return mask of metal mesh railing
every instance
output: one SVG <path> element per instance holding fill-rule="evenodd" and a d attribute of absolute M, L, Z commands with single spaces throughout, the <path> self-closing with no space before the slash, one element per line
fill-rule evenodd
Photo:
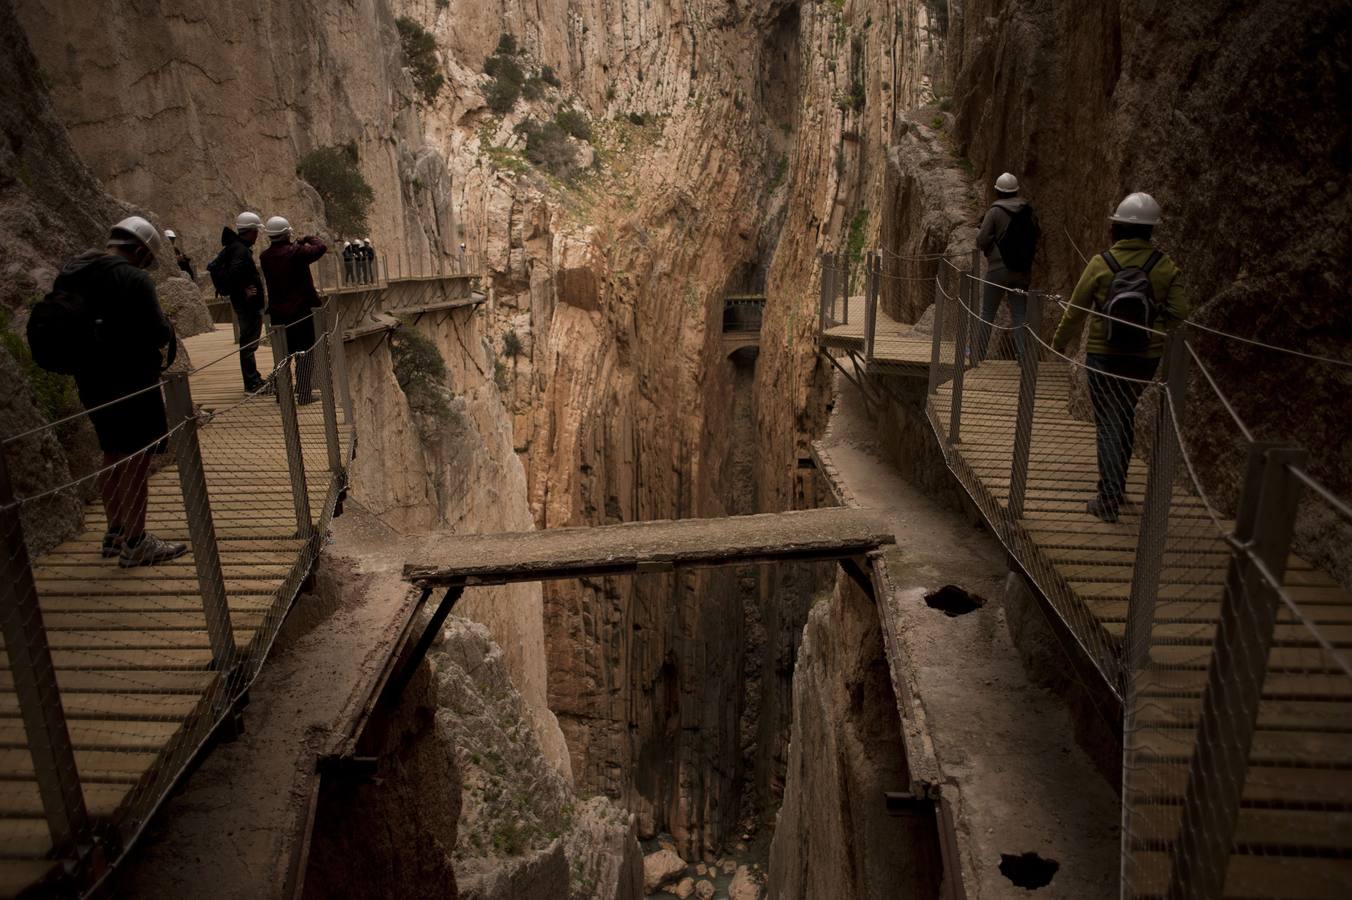
<path fill-rule="evenodd" d="M 77 433 L 89 424 L 90 414 L 7 438 L 0 456 L 0 554 L 5 660 L 0 757 L 0 858 L 31 862 L 39 873 L 45 860 L 79 892 L 95 874 L 85 863 L 93 858 L 113 859 L 127 848 L 218 726 L 231 720 L 237 701 L 259 670 L 319 546 L 344 484 L 350 441 L 340 399 L 341 363 L 330 307 L 301 322 L 271 330 L 271 389 L 245 394 L 229 361 L 237 351 L 93 412 L 94 425 L 114 451 L 140 433 L 152 435 L 144 447 L 107 456 L 72 457 L 71 471 L 44 471 L 39 459 L 58 429 Z M 215 378 L 234 384 L 232 398 L 209 409 L 193 403 L 192 386 L 211 387 Z"/>
<path fill-rule="evenodd" d="M 1108 692 L 1119 697 L 1123 740 L 1122 897 L 1340 897 L 1352 894 L 1352 599 L 1345 587 L 1346 535 L 1352 534 L 1352 508 L 1310 474 L 1303 453 L 1286 442 L 1258 441 L 1181 327 L 1169 333 L 1161 361 L 1055 352 L 1045 337 L 1063 309 L 1059 295 L 1022 290 L 1005 293 L 979 277 L 979 259 L 965 269 L 936 254 L 935 305 L 912 326 L 900 326 L 879 309 L 879 284 L 905 270 L 869 261 L 857 355 L 871 369 L 911 351 L 883 345 L 928 337 L 926 412 L 954 472 L 1022 571 L 1052 607 L 1070 646 L 1096 667 Z M 835 323 L 828 288 L 823 289 L 822 320 Z M 1188 411 L 1202 410 L 1209 427 L 1198 428 Z M 837 322 L 835 346 L 849 340 Z M 1117 711 L 1099 709 L 1112 726 Z M 1303 354 L 1316 365 L 1336 362 Z"/>

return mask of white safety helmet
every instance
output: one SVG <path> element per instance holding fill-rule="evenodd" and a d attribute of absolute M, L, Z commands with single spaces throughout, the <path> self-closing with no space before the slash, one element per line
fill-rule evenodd
<path fill-rule="evenodd" d="M 237 231 L 259 230 L 263 224 L 260 216 L 252 212 L 245 212 L 239 213 L 234 224 Z"/>
<path fill-rule="evenodd" d="M 369 238 L 367 238 L 363 240 L 363 242 L 364 246 L 369 247 L 371 246 L 371 242 Z"/>
<path fill-rule="evenodd" d="M 1135 192 L 1126 196 L 1118 206 L 1114 214 L 1110 217 L 1110 221 L 1117 223 L 1154 226 L 1159 224 L 1161 220 L 1161 207 L 1150 195 L 1142 192 Z"/>
<path fill-rule="evenodd" d="M 274 238 L 283 236 L 292 232 L 292 227 L 286 218 L 279 216 L 273 216 L 267 220 L 264 230 L 267 235 Z"/>
<path fill-rule="evenodd" d="M 176 239 L 177 235 L 172 229 L 165 229 L 164 236 L 168 239 L 172 241 Z"/>
<path fill-rule="evenodd" d="M 345 241 L 344 244 L 344 249 L 348 249 L 352 246 L 352 242 L 350 241 Z"/>
<path fill-rule="evenodd" d="M 998 177 L 994 186 L 996 190 L 1005 193 L 1016 193 L 1020 190 L 1019 182 L 1016 176 L 1009 172 L 1005 172 Z"/>
<path fill-rule="evenodd" d="M 161 246 L 161 237 L 159 231 L 145 218 L 138 216 L 131 216 L 120 221 L 111 228 L 107 246 L 118 246 L 143 247 L 151 254 L 145 268 L 152 268 L 156 265 Z"/>

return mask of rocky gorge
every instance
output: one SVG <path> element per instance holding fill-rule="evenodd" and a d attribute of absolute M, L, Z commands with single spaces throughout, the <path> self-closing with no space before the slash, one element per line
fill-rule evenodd
<path fill-rule="evenodd" d="M 1098 247 L 1102 210 L 1125 188 L 1149 188 L 1174 214 L 1165 236 L 1197 284 L 1215 285 L 1203 315 L 1228 328 L 1286 281 L 1309 288 L 1272 326 L 1286 344 L 1348 326 L 1321 271 L 1347 233 L 1349 144 L 1328 106 L 1299 126 L 1286 119 L 1302 86 L 1346 83 L 1346 55 L 1307 52 L 1318 34 L 1347 43 L 1347 12 L 1316 2 L 1286 31 L 1288 4 L 1263 1 L 1232 17 L 1220 2 L 1170 10 L 1127 0 L 1084 14 L 1071 4 L 969 0 L 314 0 L 125 5 L 92 17 L 75 0 L 0 0 L 11 46 L 32 46 L 7 83 L 0 209 L 16 241 L 1 277 L 4 307 L 18 315 L 63 258 L 88 243 L 125 207 L 151 211 L 202 262 L 239 209 L 286 213 L 299 228 L 341 241 L 318 191 L 298 171 L 317 148 L 349 148 L 372 192 L 365 235 L 403 273 L 474 269 L 487 300 L 480 309 L 423 317 L 349 358 L 360 450 L 352 468 L 352 500 L 397 533 L 509 531 L 797 509 L 837 502 L 806 461 L 834 413 L 832 374 L 816 350 L 821 251 L 857 266 L 866 246 L 902 257 L 969 250 L 984 184 L 1005 168 L 1021 172 L 1051 228 L 1036 278 L 1059 286 L 1079 271 L 1072 246 Z M 906 831 L 850 798 L 885 790 L 901 767 L 893 689 L 877 666 L 884 641 L 865 603 L 828 568 L 793 565 L 472 589 L 430 659 L 416 704 L 389 739 L 400 764 L 390 795 L 421 809 L 408 817 L 394 801 L 375 810 L 386 837 L 367 846 L 333 821 L 325 850 L 330 887 L 371 896 L 557 897 L 635 898 L 662 889 L 677 896 L 757 896 L 790 897 L 934 895 L 933 835 Z M 728 356 L 720 338 L 725 295 L 762 294 L 768 298 L 757 351 Z M 1302 182 L 1274 184 L 1256 173 L 1270 126 L 1305 159 Z M 1258 83 L 1276 124 L 1245 118 L 1211 129 L 1217 110 L 1238 106 L 1237 85 Z M 932 299 L 903 279 L 883 291 L 888 311 L 914 322 Z M 184 282 L 177 323 L 181 337 L 206 326 L 196 289 Z M 18 430 L 45 414 L 26 396 L 6 397 L 4 427 Z M 1265 82 L 1250 71 L 1256 57 L 1221 45 L 1275 53 L 1290 77 Z M 943 491 L 942 459 L 917 454 L 906 477 Z M 1311 190 L 1326 198 L 1313 225 L 1297 221 L 1290 198 Z M 767 843 L 760 868 L 726 869 L 739 844 Z M 1241 262 L 1227 249 L 1279 233 L 1267 258 Z M 1217 207 L 1224 172 L 1251 198 L 1243 209 Z M 1271 410 L 1265 426 L 1296 425 L 1300 411 Z M 24 377 L 2 352 L 7 381 Z M 877 848 L 907 846 L 900 863 Z M 409 57 L 424 34 L 434 49 Z M 1329 457 L 1320 473 L 1348 471 Z M 1241 352 L 1225 372 L 1252 364 Z"/>

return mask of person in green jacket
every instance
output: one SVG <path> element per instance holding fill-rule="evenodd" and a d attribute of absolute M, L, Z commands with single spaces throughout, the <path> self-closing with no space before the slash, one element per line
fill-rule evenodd
<path fill-rule="evenodd" d="M 1126 350 L 1108 339 L 1110 321 L 1101 315 L 1115 274 L 1104 255 L 1097 255 L 1087 263 L 1053 338 L 1053 349 L 1063 353 L 1076 341 L 1085 316 L 1093 311 L 1086 354 L 1090 391 L 1096 426 L 1099 479 L 1096 496 L 1087 504 L 1087 512 L 1106 522 L 1116 522 L 1123 498 L 1134 441 L 1135 407 L 1146 386 L 1154 376 L 1164 347 L 1164 333 L 1189 315 L 1178 268 L 1170 258 L 1155 250 L 1151 241 L 1154 226 L 1160 223 L 1160 206 L 1146 193 L 1131 193 L 1121 203 L 1110 218 L 1112 246 L 1107 252 L 1121 269 L 1146 268 L 1157 311 L 1147 345 L 1138 350 Z"/>

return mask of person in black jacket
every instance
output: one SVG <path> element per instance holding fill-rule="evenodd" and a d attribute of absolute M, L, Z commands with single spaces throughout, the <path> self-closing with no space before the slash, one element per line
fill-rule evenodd
<path fill-rule="evenodd" d="M 256 243 L 262 223 L 258 214 L 243 212 L 236 219 L 236 230 L 223 227 L 221 238 L 225 280 L 229 287 L 229 296 L 239 327 L 240 364 L 245 390 L 251 393 L 259 390 L 265 385 L 256 365 L 255 353 L 262 331 L 265 296 L 263 282 L 253 256 L 252 247 Z"/>
<path fill-rule="evenodd" d="M 169 240 L 174 252 L 176 262 L 179 268 L 186 274 L 190 281 L 195 283 L 197 279 L 191 260 L 176 243 L 176 233 L 170 229 L 165 229 L 164 236 Z"/>
<path fill-rule="evenodd" d="M 149 473 L 153 456 L 163 452 L 169 425 L 159 383 L 164 364 L 162 349 L 176 347 L 174 333 L 159 304 L 153 282 L 145 270 L 155 265 L 160 242 L 159 232 L 144 218 L 132 216 L 112 227 L 105 251 L 90 250 L 67 263 L 55 280 L 53 291 L 76 295 L 84 300 L 97 326 L 97 342 L 74 375 L 80 398 L 87 411 L 103 454 L 103 469 L 97 481 L 108 523 L 101 554 L 106 558 L 117 557 L 120 567 L 151 565 L 186 554 L 187 544 L 166 542 L 145 531 Z"/>

